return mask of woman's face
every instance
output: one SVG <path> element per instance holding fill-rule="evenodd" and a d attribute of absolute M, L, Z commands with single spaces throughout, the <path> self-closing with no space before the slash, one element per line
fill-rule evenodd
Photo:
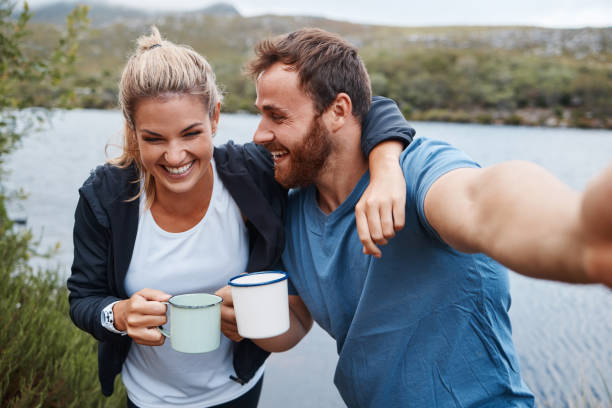
<path fill-rule="evenodd" d="M 193 192 L 199 187 L 206 186 L 210 176 L 210 163 L 213 152 L 213 144 L 212 137 L 217 127 L 219 116 L 219 107 L 218 105 L 211 121 L 207 108 L 197 96 L 186 94 L 165 96 L 160 98 L 147 98 L 138 102 L 134 115 L 134 122 L 140 155 L 144 168 L 154 177 L 156 194 L 183 194 Z"/>

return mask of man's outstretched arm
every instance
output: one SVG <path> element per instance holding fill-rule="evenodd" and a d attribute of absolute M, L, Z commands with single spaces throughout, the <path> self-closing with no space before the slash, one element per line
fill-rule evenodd
<path fill-rule="evenodd" d="M 610 286 L 612 271 L 612 216 L 609 204 L 612 200 L 612 173 L 610 169 L 583 194 L 573 191 L 544 169 L 532 163 L 515 161 L 503 163 L 482 169 L 458 169 L 445 174 L 432 184 L 425 198 L 425 214 L 428 221 L 444 241 L 456 249 L 465 252 L 482 252 L 517 272 L 532 277 L 579 283 L 603 282 Z"/>

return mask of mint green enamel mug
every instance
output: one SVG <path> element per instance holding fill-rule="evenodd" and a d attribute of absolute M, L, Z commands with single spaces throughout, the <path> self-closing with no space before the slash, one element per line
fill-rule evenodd
<path fill-rule="evenodd" d="M 161 333 L 169 339 L 174 350 L 185 353 L 203 353 L 212 351 L 218 348 L 220 343 L 220 306 L 222 302 L 222 298 L 216 295 L 203 293 L 195 293 L 172 296 L 167 303 L 170 308 L 170 331 L 160 327 Z"/>

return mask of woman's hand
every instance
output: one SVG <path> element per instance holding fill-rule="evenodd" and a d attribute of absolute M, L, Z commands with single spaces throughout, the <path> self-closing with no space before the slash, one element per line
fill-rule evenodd
<path fill-rule="evenodd" d="M 389 239 L 395 237 L 395 232 L 403 228 L 405 221 L 406 183 L 399 162 L 399 157 L 403 148 L 403 143 L 396 141 L 388 141 L 380 144 L 373 149 L 369 156 L 370 182 L 355 208 L 355 212 L 358 235 L 363 245 L 363 253 L 379 258 L 383 255 L 377 245 L 386 245 Z"/>
<path fill-rule="evenodd" d="M 128 299 L 117 302 L 113 307 L 113 313 L 115 317 L 115 329 L 125 331 L 137 344 L 152 346 L 158 346 L 164 344 L 165 338 L 158 329 L 158 326 L 165 324 L 167 320 L 166 313 L 167 306 L 160 302 L 166 302 L 171 296 L 161 291 L 152 289 L 145 288 L 137 292 Z"/>
<path fill-rule="evenodd" d="M 233 305 L 233 300 L 230 286 L 228 285 L 218 290 L 215 294 L 223 298 L 223 302 L 221 304 L 221 331 L 226 337 L 235 342 L 239 342 L 243 339 L 238 332 L 235 313 Z"/>

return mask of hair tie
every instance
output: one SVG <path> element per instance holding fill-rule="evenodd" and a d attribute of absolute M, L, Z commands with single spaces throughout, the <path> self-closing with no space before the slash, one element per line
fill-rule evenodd
<path fill-rule="evenodd" d="M 159 43 L 151 45 L 148 49 L 149 50 L 159 47 L 161 47 L 161 44 L 157 44 Z"/>

